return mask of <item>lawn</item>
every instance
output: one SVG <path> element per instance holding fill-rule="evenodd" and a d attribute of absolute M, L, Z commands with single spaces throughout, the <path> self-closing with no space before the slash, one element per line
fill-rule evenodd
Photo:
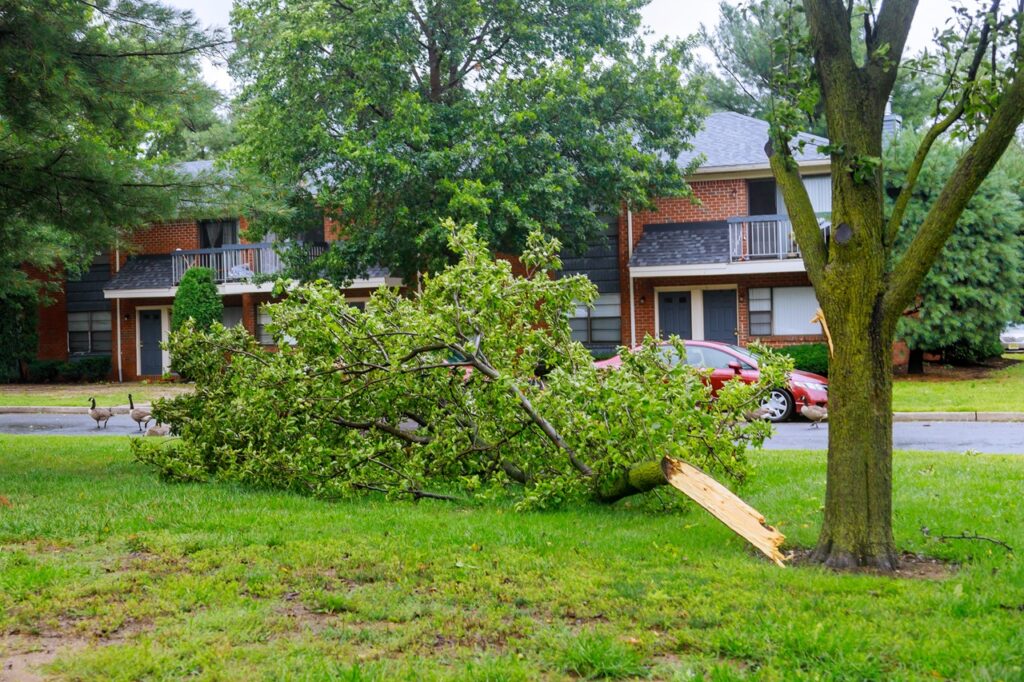
<path fill-rule="evenodd" d="M 46 673 L 67 680 L 192 679 L 309 680 L 417 679 L 500 680 L 603 678 L 813 680 L 1024 680 L 1024 568 L 1019 558 L 988 542 L 940 542 L 921 535 L 975 531 L 1024 547 L 1024 460 L 1012 457 L 897 453 L 895 461 L 897 535 L 901 546 L 961 564 L 942 579 L 897 579 L 867 575 L 838 575 L 813 567 L 778 568 L 766 562 L 703 512 L 659 514 L 626 506 L 519 514 L 502 501 L 473 505 L 429 501 L 389 503 L 375 497 L 332 502 L 223 484 L 165 484 L 129 458 L 126 438 L 0 437 L 0 658 L 17 654 L 14 663 L 47 662 Z M 789 547 L 812 544 L 819 523 L 824 471 L 822 452 L 759 453 L 756 475 L 742 494 L 789 536 Z M 56 647 L 55 660 L 42 651 L 27 659 L 25 651 Z"/>
<path fill-rule="evenodd" d="M 88 407 L 90 398 L 95 397 L 99 406 L 106 406 L 128 405 L 128 394 L 131 393 L 136 403 L 150 402 L 161 397 L 170 397 L 192 389 L 190 385 L 159 383 L 132 382 L 128 383 L 72 384 L 18 384 L 0 385 L 0 406 L 65 406 Z"/>
<path fill-rule="evenodd" d="M 925 412 L 930 411 L 959 411 L 1024 412 L 1024 356 L 1009 356 L 1015 361 L 1006 368 L 991 371 L 981 378 L 949 380 L 938 377 L 900 377 L 894 382 L 893 411 Z"/>

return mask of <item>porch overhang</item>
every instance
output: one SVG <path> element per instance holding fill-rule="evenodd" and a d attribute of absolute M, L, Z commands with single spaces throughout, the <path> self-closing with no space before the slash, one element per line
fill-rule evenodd
<path fill-rule="evenodd" d="M 104 299 L 136 299 L 159 298 L 172 298 L 176 295 L 177 287 L 161 287 L 157 288 L 111 289 L 104 289 Z M 218 295 L 225 296 L 260 293 L 272 293 L 274 286 L 273 282 L 254 283 L 240 282 L 232 282 L 217 285 Z M 403 285 L 401 278 L 382 276 L 353 280 L 347 289 L 375 289 L 383 287 L 398 287 Z M 286 289 L 294 289 L 300 282 L 292 280 L 286 285 Z"/>
<path fill-rule="evenodd" d="M 644 278 L 686 276 L 737 276 L 779 273 L 806 272 L 806 268 L 802 259 L 794 258 L 790 259 L 777 259 L 728 263 L 674 264 L 643 266 L 633 266 L 629 268 L 629 277 L 634 278 Z"/>

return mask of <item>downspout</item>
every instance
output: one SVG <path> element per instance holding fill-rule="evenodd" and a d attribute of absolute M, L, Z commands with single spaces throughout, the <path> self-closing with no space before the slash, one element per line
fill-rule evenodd
<path fill-rule="evenodd" d="M 120 302 L 120 298 L 116 298 L 116 317 L 115 319 L 117 327 L 116 341 L 117 345 L 117 360 L 118 382 L 123 384 L 123 369 L 121 323 L 122 325 Z M 120 254 L 119 245 L 115 247 L 115 274 L 119 273 L 120 265 Z"/>
<path fill-rule="evenodd" d="M 629 305 L 630 327 L 630 349 L 636 345 L 636 322 L 634 304 L 634 279 L 629 265 L 633 252 L 633 218 L 631 209 L 627 207 L 627 241 L 628 247 L 627 266 L 629 281 Z"/>

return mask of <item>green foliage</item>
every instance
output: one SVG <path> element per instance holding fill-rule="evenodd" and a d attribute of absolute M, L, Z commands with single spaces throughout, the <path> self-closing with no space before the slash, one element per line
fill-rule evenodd
<path fill-rule="evenodd" d="M 951 362 L 972 362 L 1000 354 L 999 334 L 1009 321 L 1018 319 L 1024 306 L 1024 207 L 1020 176 L 1019 149 L 1013 147 L 972 197 L 938 259 L 921 284 L 914 316 L 903 316 L 896 332 L 914 349 L 929 351 L 945 350 Z M 955 143 L 939 142 L 934 147 L 918 179 L 916 189 L 907 209 L 894 249 L 897 257 L 905 251 L 927 211 L 937 198 L 962 151 Z M 899 188 L 920 142 L 920 137 L 905 132 L 887 150 L 888 187 Z"/>
<path fill-rule="evenodd" d="M 432 490 L 490 494 L 513 483 L 522 486 L 521 507 L 548 507 L 596 495 L 638 463 L 674 456 L 736 481 L 744 478 L 746 444 L 759 444 L 771 429 L 765 422 L 746 423 L 741 414 L 759 404 L 763 386 L 731 382 L 713 400 L 701 370 L 669 360 L 686 352 L 678 338 L 669 349 L 650 339 L 615 372 L 598 371 L 585 347 L 572 340 L 568 319 L 577 302 L 593 300 L 595 288 L 585 276 L 549 277 L 560 265 L 556 241 L 532 234 L 522 258 L 529 276 L 516 278 L 508 261 L 494 259 L 474 228 L 446 225 L 457 263 L 424 280 L 422 293 L 406 298 L 387 288 L 375 292 L 362 310 L 349 306 L 336 288 L 322 281 L 298 288 L 284 301 L 268 307 L 280 352 L 266 353 L 242 326 L 227 330 L 217 323 L 206 333 L 187 321 L 168 342 L 179 371 L 195 380 L 195 393 L 156 403 L 154 414 L 182 438 L 174 449 L 134 445 L 137 456 L 176 478 L 227 478 L 332 497 L 359 489 L 419 497 Z M 787 364 L 766 356 L 761 373 L 765 386 L 783 382 Z"/>
<path fill-rule="evenodd" d="M 779 348 L 778 352 L 793 359 L 793 365 L 795 369 L 806 371 L 828 377 L 829 368 L 829 355 L 828 346 L 822 342 L 812 344 L 800 344 Z"/>
<path fill-rule="evenodd" d="M 235 4 L 233 72 L 242 87 L 238 123 L 243 142 L 230 156 L 235 166 L 250 166 L 280 185 L 309 187 L 324 210 L 338 213 L 347 234 L 312 269 L 338 282 L 362 274 L 368 266 L 383 265 L 402 277 L 437 269 L 451 261 L 442 218 L 476 223 L 490 248 L 519 254 L 529 232 L 541 229 L 576 251 L 603 228 L 602 217 L 617 214 L 624 200 L 635 207 L 649 207 L 653 197 L 686 195 L 685 172 L 675 160 L 699 126 L 702 113 L 698 87 L 682 76 L 690 63 L 688 44 L 664 41 L 647 48 L 639 35 L 640 3 L 635 0 L 582 0 L 496 3 L 471 0 L 412 3 L 404 1 L 330 3 L 317 0 L 245 0 Z M 253 229 L 298 235 L 303 226 L 284 229 L 255 220 Z"/>
<path fill-rule="evenodd" d="M 223 302 L 218 292 L 213 269 L 196 267 L 186 270 L 177 288 L 172 311 L 172 331 L 179 329 L 188 321 L 192 321 L 196 329 L 207 330 L 214 324 L 221 322 L 223 311 Z"/>
<path fill-rule="evenodd" d="M 67 361 L 61 360 L 33 360 L 28 363 L 28 381 L 33 383 L 76 382 L 92 382 L 108 380 L 111 369 L 111 355 L 99 355 L 72 359 Z"/>
<path fill-rule="evenodd" d="M 113 244 L 119 231 L 175 214 L 181 202 L 200 190 L 193 181 L 184 182 L 165 166 L 165 157 L 145 158 L 146 146 L 178 119 L 181 97 L 198 72 L 200 55 L 222 38 L 201 32 L 193 16 L 147 0 L 36 0 L 32 2 L 5 2 L 0 16 L 0 134 L 0 165 L 6 178 L 0 200 L 0 296 L 16 287 L 21 275 L 16 266 L 25 262 L 47 269 L 60 261 L 71 273 L 88 264 L 98 250 Z"/>
<path fill-rule="evenodd" d="M 6 294 L 0 288 L 0 383 L 17 378 L 20 373 L 20 364 L 30 360 L 35 356 L 37 345 L 37 298 L 34 292 L 23 286 L 20 291 L 12 291 Z"/>

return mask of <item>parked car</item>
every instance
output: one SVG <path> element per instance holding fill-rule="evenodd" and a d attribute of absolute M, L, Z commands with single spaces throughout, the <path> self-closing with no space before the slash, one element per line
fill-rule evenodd
<path fill-rule="evenodd" d="M 1024 352 L 1024 323 L 1018 323 L 1016 324 L 1009 324 L 1000 335 L 1000 340 L 1005 352 Z"/>
<path fill-rule="evenodd" d="M 711 370 L 710 383 L 715 394 L 727 381 L 737 378 L 750 384 L 759 379 L 758 362 L 745 348 L 719 342 L 686 340 L 686 362 L 690 365 Z M 789 376 L 789 386 L 773 388 L 761 405 L 767 409 L 766 418 L 773 422 L 780 422 L 788 419 L 804 404 L 827 406 L 828 398 L 828 380 L 822 376 L 795 369 Z M 616 368 L 622 365 L 621 356 L 617 355 L 594 363 L 597 368 Z M 665 349 L 672 350 L 667 344 Z"/>

